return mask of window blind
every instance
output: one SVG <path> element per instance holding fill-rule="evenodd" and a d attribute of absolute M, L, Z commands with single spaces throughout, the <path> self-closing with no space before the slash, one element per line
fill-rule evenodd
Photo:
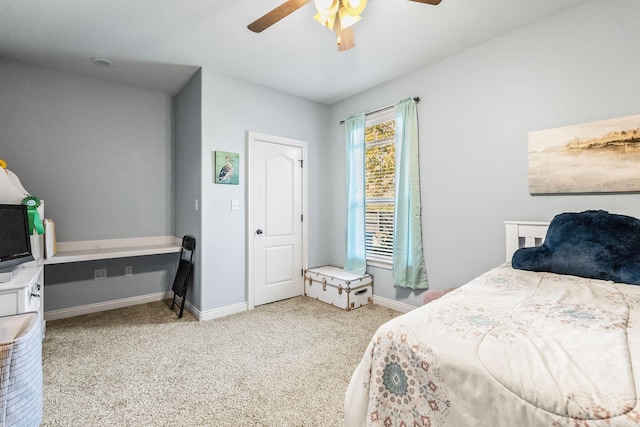
<path fill-rule="evenodd" d="M 365 224 L 365 241 L 367 260 L 392 263 L 393 255 L 394 189 L 395 161 L 395 126 L 394 119 L 367 127 L 365 131 L 366 144 L 365 159 L 365 181 L 366 201 Z"/>

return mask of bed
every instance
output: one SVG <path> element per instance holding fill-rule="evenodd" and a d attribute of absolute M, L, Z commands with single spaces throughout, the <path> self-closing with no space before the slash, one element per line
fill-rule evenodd
<path fill-rule="evenodd" d="M 351 380 L 345 398 L 345 426 L 452 426 L 522 427 L 531 426 L 640 426 L 640 409 L 637 391 L 640 385 L 640 285 L 640 247 L 640 220 L 602 211 L 557 214 L 550 224 L 507 222 L 507 262 L 481 275 L 465 285 L 421 307 L 387 322 L 377 330 Z"/>

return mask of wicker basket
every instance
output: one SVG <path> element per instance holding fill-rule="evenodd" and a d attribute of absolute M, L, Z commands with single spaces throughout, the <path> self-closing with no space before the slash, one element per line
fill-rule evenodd
<path fill-rule="evenodd" d="M 39 426 L 43 417 L 42 345 L 42 325 L 37 312 L 29 312 L 16 315 L 0 317 L 0 426 Z"/>

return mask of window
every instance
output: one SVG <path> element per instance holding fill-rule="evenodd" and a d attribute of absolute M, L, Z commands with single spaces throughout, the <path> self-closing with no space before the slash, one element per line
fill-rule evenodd
<path fill-rule="evenodd" d="M 367 261 L 369 265 L 381 264 L 386 267 L 393 263 L 394 195 L 395 153 L 395 120 L 393 108 L 374 115 L 368 115 L 365 128 L 365 193 L 366 215 L 365 219 L 366 253 Z"/>

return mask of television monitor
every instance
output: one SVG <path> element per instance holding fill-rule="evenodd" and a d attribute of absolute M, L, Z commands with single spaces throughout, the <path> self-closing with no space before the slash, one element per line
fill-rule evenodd
<path fill-rule="evenodd" d="M 34 260 L 31 250 L 31 243 L 28 228 L 28 222 L 27 207 L 23 205 L 7 204 L 0 204 L 0 273 L 4 274 L 5 280 L 0 277 L 0 282 L 2 281 L 11 280 L 11 273 L 18 265 Z"/>

